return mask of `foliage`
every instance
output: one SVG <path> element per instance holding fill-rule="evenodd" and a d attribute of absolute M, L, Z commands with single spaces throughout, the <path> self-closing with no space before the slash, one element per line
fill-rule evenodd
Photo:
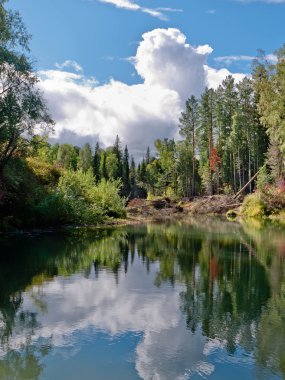
<path fill-rule="evenodd" d="M 256 192 L 258 193 L 251 194 L 246 196 L 242 205 L 241 214 L 246 217 L 264 217 L 266 213 L 266 206 L 264 202 L 263 202 L 261 198 L 260 193 Z"/>
<path fill-rule="evenodd" d="M 79 152 L 78 163 L 77 165 L 78 169 L 83 171 L 84 172 L 85 172 L 92 168 L 92 163 L 93 159 L 91 147 L 89 143 L 86 143 L 80 150 Z"/>
<path fill-rule="evenodd" d="M 3 172 L 4 168 L 12 157 L 23 152 L 28 143 L 27 139 L 22 135 L 32 134 L 36 126 L 39 127 L 48 127 L 53 123 L 49 115 L 43 98 L 36 86 L 38 80 L 27 55 L 29 36 L 19 14 L 5 9 L 2 1 L 0 5 L 1 28 L 0 47 L 0 171 L 2 188 L 4 183 Z M 0 200 L 3 195 L 0 190 Z"/>

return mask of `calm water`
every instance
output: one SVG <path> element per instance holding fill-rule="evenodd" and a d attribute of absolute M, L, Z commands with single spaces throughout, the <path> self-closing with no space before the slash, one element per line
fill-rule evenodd
<path fill-rule="evenodd" d="M 51 234 L 26 237 L 15 237 L 0 241 L 0 380 L 32 380 L 37 379 L 58 380 L 181 379 L 285 379 L 285 231 L 276 227 L 263 227 L 259 225 L 239 225 L 214 219 L 206 219 L 183 224 L 151 225 L 91 231 L 77 230 L 65 235 Z"/>

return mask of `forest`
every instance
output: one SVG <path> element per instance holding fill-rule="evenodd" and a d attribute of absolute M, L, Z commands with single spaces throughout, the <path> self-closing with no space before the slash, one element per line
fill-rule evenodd
<path fill-rule="evenodd" d="M 238 83 L 229 75 L 217 89 L 207 88 L 199 98 L 189 95 L 177 124 L 180 138 L 175 140 L 168 138 L 154 140 L 155 151 L 150 147 L 146 147 L 144 157 L 136 163 L 127 146 L 123 146 L 119 136 L 114 136 L 114 146 L 102 147 L 99 140 L 94 148 L 88 141 L 81 147 L 65 144 L 51 144 L 48 139 L 55 123 L 37 86 L 39 79 L 33 67 L 29 46 L 30 36 L 19 14 L 6 8 L 4 0 L 0 0 L 0 229 L 21 228 L 50 225 L 77 224 L 94 224 L 103 222 L 107 218 L 122 218 L 126 216 L 125 204 L 133 198 L 152 198 L 165 196 L 177 199 L 190 199 L 195 196 L 219 194 L 236 194 L 258 172 L 257 180 L 249 184 L 245 192 L 254 194 L 245 199 L 249 215 L 265 215 L 284 210 L 285 200 L 285 45 L 276 52 L 276 62 L 269 61 L 261 50 L 253 63 L 251 74 Z"/>

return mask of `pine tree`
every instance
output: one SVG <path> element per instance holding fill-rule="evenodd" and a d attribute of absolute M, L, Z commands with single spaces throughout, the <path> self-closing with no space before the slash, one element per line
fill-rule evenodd
<path fill-rule="evenodd" d="M 148 145 L 145 159 L 146 163 L 146 165 L 150 164 L 151 160 L 150 149 Z"/>
<path fill-rule="evenodd" d="M 201 123 L 199 131 L 199 143 L 200 163 L 199 170 L 205 190 L 207 194 L 213 194 L 214 190 L 213 173 L 210 166 L 210 162 L 213 151 L 214 145 L 214 134 L 216 125 L 215 124 L 215 115 L 216 95 L 214 89 L 206 89 L 201 98 L 200 113 L 200 123 Z"/>
<path fill-rule="evenodd" d="M 106 179 L 104 180 L 108 180 L 109 179 L 108 174 L 107 167 L 106 163 L 107 157 L 106 151 L 103 151 L 101 156 L 100 167 L 100 177 Z"/>
<path fill-rule="evenodd" d="M 115 174 L 114 178 L 122 178 L 123 172 L 122 160 L 122 156 L 121 143 L 118 135 L 117 134 L 113 148 L 113 153 L 116 155 L 118 168 L 117 171 L 116 176 Z"/>
<path fill-rule="evenodd" d="M 100 169 L 101 153 L 99 142 L 97 142 L 95 148 L 95 150 L 93 158 L 93 173 L 97 184 L 100 181 L 101 177 Z"/>
<path fill-rule="evenodd" d="M 216 103 L 215 107 L 216 127 L 216 145 L 217 153 L 221 159 L 220 171 L 221 181 L 223 185 L 228 184 L 236 191 L 237 189 L 236 160 L 237 159 L 230 145 L 230 137 L 233 127 L 233 117 L 236 113 L 237 101 L 237 91 L 233 76 L 228 76 L 222 83 L 216 91 Z"/>
<path fill-rule="evenodd" d="M 269 137 L 270 147 L 268 154 L 271 165 L 276 157 L 282 157 L 274 164 L 273 177 L 276 182 L 285 177 L 285 100 L 285 45 L 277 51 L 277 64 L 270 64 L 267 60 L 263 52 L 261 52 L 261 56 L 255 61 L 253 73 L 254 85 L 258 100 L 258 107 L 261 117 L 260 119 L 262 123 L 267 129 L 267 133 Z M 276 167 L 277 163 L 280 167 Z"/>
<path fill-rule="evenodd" d="M 179 120 L 180 124 L 180 128 L 179 132 L 181 136 L 185 137 L 186 141 L 185 145 L 191 149 L 192 170 L 191 171 L 191 195 L 195 195 L 195 184 L 196 180 L 195 165 L 196 160 L 195 156 L 196 144 L 196 132 L 198 128 L 199 124 L 199 103 L 197 99 L 192 95 L 191 98 L 186 101 L 186 108 L 185 112 L 182 112 Z M 185 174 L 189 171 L 186 169 Z M 186 178 L 186 184 L 188 181 Z M 189 197 L 188 191 L 186 191 L 188 195 Z"/>
<path fill-rule="evenodd" d="M 123 158 L 122 169 L 122 195 L 127 197 L 130 196 L 131 189 L 130 180 L 130 174 L 129 159 L 129 155 L 127 146 L 125 146 L 124 154 Z"/>
<path fill-rule="evenodd" d="M 130 194 L 130 198 L 133 199 L 136 195 L 136 171 L 135 162 L 133 156 L 131 158 L 130 172 L 129 176 L 130 184 L 130 190 L 131 190 Z"/>

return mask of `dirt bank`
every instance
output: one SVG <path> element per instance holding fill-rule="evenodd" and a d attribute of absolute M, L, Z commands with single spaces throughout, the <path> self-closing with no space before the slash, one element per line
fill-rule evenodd
<path fill-rule="evenodd" d="M 152 200 L 135 199 L 130 202 L 127 209 L 128 220 L 131 222 L 156 221 L 162 221 L 182 218 L 189 215 L 225 215 L 230 210 L 237 209 L 241 204 L 239 200 L 235 200 L 232 196 L 218 195 L 213 196 L 197 197 L 191 199 L 185 199 L 179 202 L 167 198 Z"/>

